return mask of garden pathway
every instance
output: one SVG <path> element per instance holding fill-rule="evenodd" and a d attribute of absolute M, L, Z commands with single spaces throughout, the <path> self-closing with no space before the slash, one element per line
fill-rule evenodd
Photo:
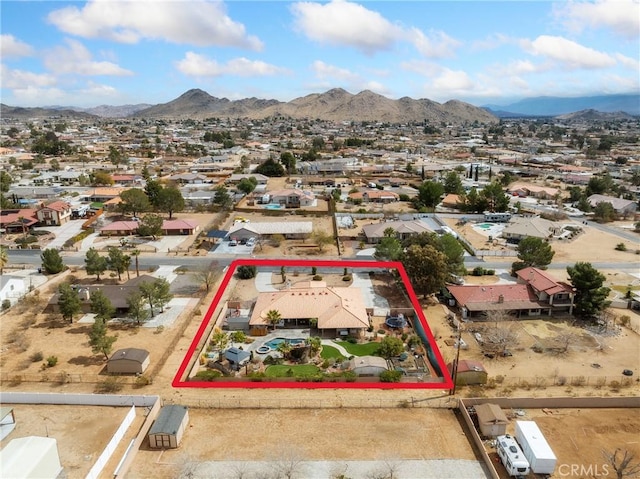
<path fill-rule="evenodd" d="M 341 354 L 347 358 L 351 357 L 352 356 L 345 348 L 340 345 L 339 345 L 332 340 L 328 340 L 322 339 L 321 344 L 325 345 L 330 346 L 338 350 Z"/>

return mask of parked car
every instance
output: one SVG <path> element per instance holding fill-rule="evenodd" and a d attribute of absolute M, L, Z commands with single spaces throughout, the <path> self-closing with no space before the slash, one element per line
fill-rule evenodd
<path fill-rule="evenodd" d="M 251 237 L 253 238 L 249 238 L 246 243 L 247 246 L 251 247 L 255 245 L 255 238 Z"/>
<path fill-rule="evenodd" d="M 230 239 L 229 246 L 233 247 L 237 246 L 238 243 L 237 242 L 235 239 L 232 239 L 231 241 Z"/>

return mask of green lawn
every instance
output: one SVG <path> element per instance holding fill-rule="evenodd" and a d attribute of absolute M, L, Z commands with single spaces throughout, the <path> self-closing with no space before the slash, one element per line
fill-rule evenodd
<path fill-rule="evenodd" d="M 267 367 L 265 373 L 267 377 L 275 378 L 292 377 L 304 377 L 311 376 L 320 371 L 319 368 L 314 365 L 272 365 Z M 286 374 L 290 370 L 292 371 L 293 375 Z"/>
<path fill-rule="evenodd" d="M 346 341 L 336 341 L 336 343 L 344 348 L 352 355 L 356 356 L 360 356 L 375 355 L 380 346 L 380 343 L 374 342 L 359 344 L 353 344 Z"/>
<path fill-rule="evenodd" d="M 323 345 L 322 346 L 321 357 L 324 359 L 336 358 L 334 359 L 343 358 L 345 357 L 335 348 L 331 346 Z"/>

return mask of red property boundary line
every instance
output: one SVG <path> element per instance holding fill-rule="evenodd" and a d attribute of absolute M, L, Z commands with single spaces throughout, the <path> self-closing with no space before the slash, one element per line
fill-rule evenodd
<path fill-rule="evenodd" d="M 201 324 L 172 382 L 172 386 L 176 388 L 251 388 L 270 389 L 275 388 L 334 389 L 452 389 L 453 382 L 444 362 L 404 267 L 400 262 L 377 261 L 337 260 L 237 259 L 230 264 L 221 284 L 205 315 Z M 248 266 L 291 267 L 315 267 L 379 269 L 396 269 L 401 277 L 412 305 L 423 328 L 443 376 L 443 381 L 435 383 L 426 382 L 422 383 L 365 383 L 333 382 L 253 382 L 249 380 L 241 382 L 221 381 L 182 381 L 190 360 L 196 351 L 197 346 L 205 332 L 222 297 L 237 268 L 244 265 Z"/>

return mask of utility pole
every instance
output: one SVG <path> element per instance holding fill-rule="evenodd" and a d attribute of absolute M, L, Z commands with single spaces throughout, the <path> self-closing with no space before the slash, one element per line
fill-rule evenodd
<path fill-rule="evenodd" d="M 460 324 L 458 321 L 457 328 L 457 333 L 458 331 L 456 346 L 456 353 L 455 358 L 453 362 L 452 373 L 453 386 L 450 391 L 450 395 L 455 395 L 456 391 L 456 383 L 457 379 L 459 358 L 461 346 L 461 339 L 462 329 Z"/>

